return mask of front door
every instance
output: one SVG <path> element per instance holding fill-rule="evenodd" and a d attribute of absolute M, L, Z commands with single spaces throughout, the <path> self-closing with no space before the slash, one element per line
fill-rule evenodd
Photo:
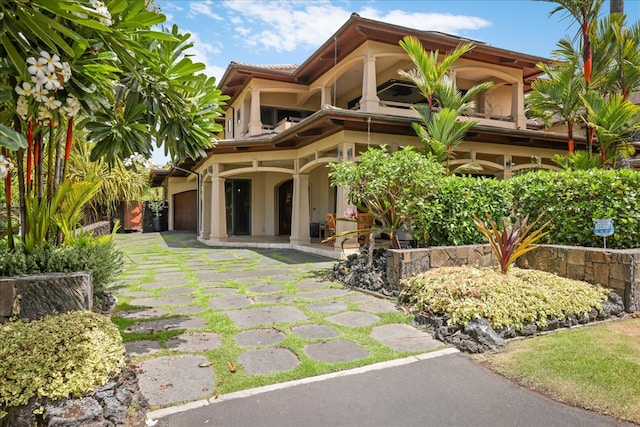
<path fill-rule="evenodd" d="M 293 180 L 288 180 L 278 186 L 278 235 L 291 235 L 292 206 L 293 188 Z"/>
<path fill-rule="evenodd" d="M 251 235 L 251 180 L 243 179 L 227 179 L 225 182 L 225 194 L 227 222 L 227 234 L 230 236 Z"/>

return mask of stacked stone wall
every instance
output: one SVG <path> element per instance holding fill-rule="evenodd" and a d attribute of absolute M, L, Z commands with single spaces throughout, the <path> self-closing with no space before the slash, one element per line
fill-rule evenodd
<path fill-rule="evenodd" d="M 564 277 L 601 285 L 612 289 L 623 299 L 626 312 L 640 311 L 640 249 L 614 250 L 595 248 L 552 245 L 540 245 L 538 248 L 525 254 L 518 259 L 517 265 L 522 268 L 531 268 L 553 273 Z M 489 244 L 479 245 L 453 246 L 412 249 L 390 250 L 387 259 L 387 281 L 391 289 L 401 290 L 401 280 L 433 268 L 451 266 L 473 265 L 484 266 L 497 265 Z"/>
<path fill-rule="evenodd" d="M 0 277 L 0 322 L 12 317 L 32 319 L 36 319 L 51 314 L 82 310 L 91 310 L 93 305 L 93 280 L 91 271 L 69 273 L 55 273 L 6 277 Z"/>

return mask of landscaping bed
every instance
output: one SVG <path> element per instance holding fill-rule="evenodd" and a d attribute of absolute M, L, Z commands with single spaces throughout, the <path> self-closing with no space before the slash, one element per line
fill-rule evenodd
<path fill-rule="evenodd" d="M 541 271 L 512 268 L 508 274 L 502 274 L 493 268 L 461 267 L 445 267 L 431 270 L 403 281 L 404 289 L 400 298 L 416 315 L 416 322 L 427 325 L 437 339 L 455 346 L 462 351 L 477 353 L 504 346 L 504 339 L 519 336 L 530 336 L 538 333 L 621 316 L 625 313 L 622 299 L 613 291 L 576 280 L 567 279 Z"/>
<path fill-rule="evenodd" d="M 34 426 L 123 425 L 143 424 L 145 402 L 139 391 L 136 373 L 126 367 L 125 350 L 117 328 L 107 317 L 87 311 L 80 311 L 66 314 L 48 316 L 40 320 L 11 320 L 0 325 L 0 427 Z"/>
<path fill-rule="evenodd" d="M 529 336 L 543 332 L 624 315 L 624 305 L 621 297 L 610 289 L 594 286 L 585 282 L 563 278 L 543 271 L 512 268 L 509 275 L 501 274 L 493 267 L 445 267 L 435 268 L 403 280 L 399 285 L 389 280 L 387 259 L 390 254 L 386 249 L 374 249 L 372 265 L 365 248 L 362 253 L 351 255 L 345 260 L 335 265 L 330 273 L 331 278 L 351 287 L 358 288 L 389 297 L 399 297 L 401 303 L 414 313 L 416 323 L 427 326 L 436 339 L 452 345 L 465 352 L 476 353 L 503 347 L 506 339 L 518 336 Z M 447 260 L 452 263 L 463 263 L 465 259 L 448 256 Z M 431 255 L 425 268 L 431 267 Z"/>

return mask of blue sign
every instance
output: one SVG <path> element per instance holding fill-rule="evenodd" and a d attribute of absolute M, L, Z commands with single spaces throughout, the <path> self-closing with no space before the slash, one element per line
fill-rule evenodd
<path fill-rule="evenodd" d="M 604 237 L 610 236 L 614 234 L 614 230 L 613 219 L 609 218 L 599 219 L 595 220 L 594 232 L 597 236 Z"/>

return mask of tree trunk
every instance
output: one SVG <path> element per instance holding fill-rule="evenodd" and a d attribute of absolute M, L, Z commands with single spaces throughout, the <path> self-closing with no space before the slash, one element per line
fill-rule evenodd
<path fill-rule="evenodd" d="M 13 251 L 14 247 L 13 232 L 12 221 L 11 198 L 11 169 L 7 169 L 7 174 L 5 178 L 5 196 L 6 200 L 7 222 L 7 228 L 8 248 Z M 5 158 L 9 159 L 8 155 L 8 151 L 6 148 L 2 148 L 2 153 Z"/>
<path fill-rule="evenodd" d="M 25 236 L 26 232 L 26 221 L 22 218 L 26 218 L 26 190 L 24 168 L 24 149 L 19 149 L 16 156 L 17 158 L 17 165 L 19 200 L 19 209 L 21 221 L 20 222 L 20 228 L 21 236 Z"/>
<path fill-rule="evenodd" d="M 620 14 L 624 14 L 624 0 L 610 0 L 610 14 L 618 13 Z"/>

